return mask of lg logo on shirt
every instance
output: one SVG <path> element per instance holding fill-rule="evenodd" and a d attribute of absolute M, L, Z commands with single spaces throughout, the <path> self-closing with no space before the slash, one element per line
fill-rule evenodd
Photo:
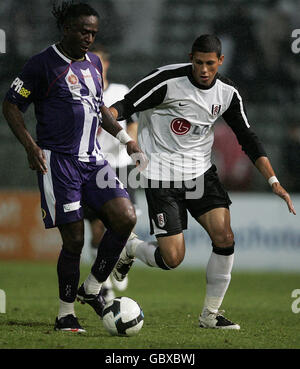
<path fill-rule="evenodd" d="M 170 126 L 173 133 L 174 133 L 177 135 L 184 135 L 190 131 L 191 125 L 186 119 L 180 118 L 176 118 L 174 119 L 173 119 Z"/>
<path fill-rule="evenodd" d="M 300 29 L 296 29 L 292 31 L 291 37 L 295 39 L 292 43 L 291 45 L 291 49 L 293 53 L 297 54 L 300 53 Z"/>

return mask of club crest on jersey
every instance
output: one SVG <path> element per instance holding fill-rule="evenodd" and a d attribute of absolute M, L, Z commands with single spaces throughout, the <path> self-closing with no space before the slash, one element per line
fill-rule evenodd
<path fill-rule="evenodd" d="M 76 84 L 80 81 L 78 81 L 78 77 L 76 75 L 72 74 L 70 76 L 69 74 L 68 80 L 72 85 Z"/>
<path fill-rule="evenodd" d="M 211 112 L 214 117 L 218 115 L 221 109 L 221 104 L 213 104 L 212 107 Z"/>
<path fill-rule="evenodd" d="M 69 88 L 72 90 L 77 89 L 81 89 L 81 83 L 80 85 L 78 77 L 74 74 L 70 74 L 67 78 L 69 84 Z"/>
<path fill-rule="evenodd" d="M 158 227 L 159 226 L 161 228 L 163 228 L 166 224 L 165 214 L 164 213 L 161 213 L 157 214 Z"/>
<path fill-rule="evenodd" d="M 176 134 L 177 135 L 183 135 L 189 132 L 189 131 L 191 127 L 191 123 L 186 120 L 187 119 L 180 118 L 176 118 L 172 120 L 170 125 L 172 132 Z"/>

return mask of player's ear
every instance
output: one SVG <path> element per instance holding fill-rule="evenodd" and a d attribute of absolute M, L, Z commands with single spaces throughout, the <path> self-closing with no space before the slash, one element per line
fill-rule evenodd
<path fill-rule="evenodd" d="M 191 63 L 193 60 L 193 54 L 191 53 L 187 54 L 189 55 L 189 59 Z"/>
<path fill-rule="evenodd" d="M 224 55 L 221 55 L 218 61 L 218 64 L 221 65 L 223 64 L 224 59 Z"/>
<path fill-rule="evenodd" d="M 62 32 L 63 30 L 63 36 L 68 36 L 71 30 L 71 24 L 68 22 L 64 24 L 63 27 Z"/>

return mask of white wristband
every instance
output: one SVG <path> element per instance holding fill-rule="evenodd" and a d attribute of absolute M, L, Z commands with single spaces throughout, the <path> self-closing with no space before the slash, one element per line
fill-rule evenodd
<path fill-rule="evenodd" d="M 123 144 L 126 145 L 129 141 L 133 141 L 133 139 L 129 136 L 125 130 L 126 129 L 122 129 L 122 131 L 121 129 L 115 137 Z"/>
<path fill-rule="evenodd" d="M 275 183 L 279 183 L 279 182 L 276 176 L 273 176 L 269 178 L 268 181 L 269 185 L 271 186 Z"/>

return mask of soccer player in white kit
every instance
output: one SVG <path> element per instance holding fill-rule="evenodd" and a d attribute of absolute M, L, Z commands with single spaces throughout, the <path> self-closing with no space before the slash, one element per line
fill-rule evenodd
<path fill-rule="evenodd" d="M 202 311 L 199 317 L 199 327 L 226 329 L 240 329 L 239 325 L 224 317 L 220 308 L 231 279 L 231 273 L 234 257 L 234 235 L 231 228 L 229 207 L 232 202 L 218 178 L 216 167 L 211 162 L 211 151 L 214 135 L 213 131 L 216 120 L 222 116 L 235 134 L 242 148 L 259 171 L 269 183 L 274 193 L 284 199 L 290 212 L 296 214 L 289 193 L 280 185 L 262 144 L 250 127 L 242 99 L 238 90 L 232 82 L 217 72 L 223 61 L 220 39 L 213 35 L 202 35 L 194 41 L 190 55 L 190 63 L 169 65 L 154 70 L 136 84 L 124 98 L 110 108 L 115 118 L 126 117 L 135 112 L 139 112 L 138 141 L 150 161 L 148 167 L 142 172 L 147 184 L 145 191 L 148 205 L 151 231 L 157 238 L 157 242 L 145 242 L 136 238 L 129 241 L 123 250 L 113 273 L 120 280 L 126 276 L 136 256 L 147 265 L 168 270 L 175 268 L 183 261 L 185 253 L 185 244 L 183 230 L 187 228 L 187 210 L 207 232 L 212 242 L 212 252 L 206 268 L 206 294 Z"/>

